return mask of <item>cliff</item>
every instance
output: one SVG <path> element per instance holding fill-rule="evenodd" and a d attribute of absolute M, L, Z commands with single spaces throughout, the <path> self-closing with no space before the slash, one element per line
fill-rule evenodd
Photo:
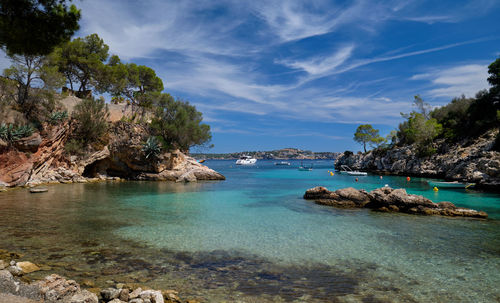
<path fill-rule="evenodd" d="M 152 159 L 145 157 L 142 147 L 147 138 L 147 132 L 144 126 L 120 121 L 111 123 L 109 134 L 108 143 L 100 147 L 89 147 L 75 155 L 68 154 L 65 150 L 65 145 L 70 137 L 74 128 L 72 120 L 56 125 L 44 124 L 41 132 L 36 132 L 29 137 L 16 141 L 11 145 L 0 141 L 0 186 L 31 186 L 46 183 L 65 183 L 123 179 L 136 180 L 181 181 L 214 180 L 225 180 L 224 176 L 207 167 L 200 164 L 194 159 L 177 150 L 165 152 Z"/>
<path fill-rule="evenodd" d="M 414 146 L 405 146 L 384 150 L 375 149 L 364 154 L 343 153 L 335 162 L 335 168 L 340 169 L 341 165 L 347 165 L 353 169 L 390 174 L 442 178 L 466 182 L 474 182 L 480 187 L 495 190 L 500 190 L 500 153 L 493 150 L 495 138 L 499 130 L 495 129 L 488 132 L 477 138 L 471 138 L 455 144 L 451 145 L 442 140 L 436 142 L 437 153 L 427 158 L 421 158 L 417 156 Z"/>

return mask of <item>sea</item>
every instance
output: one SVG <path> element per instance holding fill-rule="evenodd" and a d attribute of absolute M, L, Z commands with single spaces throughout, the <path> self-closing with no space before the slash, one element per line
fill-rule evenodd
<path fill-rule="evenodd" d="M 355 177 L 334 173 L 333 160 L 292 160 L 290 166 L 275 166 L 276 160 L 260 160 L 253 166 L 236 166 L 234 160 L 207 160 L 204 164 L 224 174 L 227 180 L 186 183 L 125 181 L 79 184 L 49 185 L 47 193 L 33 194 L 22 188 L 0 193 L 0 257 L 32 261 L 43 269 L 26 276 L 25 280 L 36 280 L 53 272 L 73 279 L 94 291 L 117 283 L 161 289 L 176 289 L 181 298 L 197 300 L 201 302 L 500 302 L 500 195 L 469 189 L 432 189 L 424 178 L 372 175 Z M 488 212 L 488 219 L 471 219 L 375 212 L 367 209 L 341 209 L 319 205 L 302 198 L 307 189 L 317 186 L 324 186 L 331 190 L 348 187 L 370 190 L 386 185 L 395 188 L 404 188 L 408 193 L 422 195 L 435 202 L 450 201 L 459 206 Z M 312 166 L 312 171 L 299 171 L 300 164 Z"/>

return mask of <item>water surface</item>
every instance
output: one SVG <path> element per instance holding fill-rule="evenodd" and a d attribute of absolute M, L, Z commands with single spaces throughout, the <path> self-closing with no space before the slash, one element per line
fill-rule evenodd
<path fill-rule="evenodd" d="M 99 287 L 106 286 L 111 280 L 166 289 L 173 288 L 180 290 L 182 297 L 203 299 L 210 302 L 404 302 L 494 302 L 500 300 L 500 195 L 467 190 L 440 190 L 435 194 L 423 179 L 414 178 L 408 183 L 405 177 L 376 176 L 354 177 L 339 175 L 331 176 L 333 161 L 314 161 L 314 171 L 297 171 L 298 161 L 293 161 L 290 167 L 274 166 L 272 161 L 260 161 L 253 167 L 236 167 L 232 161 L 206 161 L 207 165 L 227 176 L 227 181 L 180 184 L 157 182 L 130 182 L 62 185 L 50 186 L 48 193 L 34 195 L 21 188 L 0 194 L 0 247 L 23 254 L 23 258 L 42 264 L 47 271 L 32 274 L 33 278 L 55 271 L 81 281 L 95 278 Z M 460 206 L 487 211 L 491 218 L 487 220 L 462 219 L 373 212 L 369 210 L 346 210 L 317 205 L 302 199 L 304 190 L 320 184 L 332 190 L 349 186 L 370 190 L 385 185 L 406 188 L 408 192 L 423 195 L 436 202 L 451 201 Z"/>

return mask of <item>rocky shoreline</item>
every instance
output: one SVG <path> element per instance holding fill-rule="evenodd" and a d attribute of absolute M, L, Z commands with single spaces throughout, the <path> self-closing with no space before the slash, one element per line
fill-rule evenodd
<path fill-rule="evenodd" d="M 367 171 L 382 174 L 442 178 L 464 182 L 475 183 L 478 188 L 495 191 L 500 191 L 500 152 L 493 150 L 494 142 L 499 129 L 487 132 L 479 138 L 466 140 L 451 146 L 442 140 L 434 144 L 438 153 L 426 158 L 418 158 L 414 146 L 395 147 L 387 150 L 375 149 L 364 154 L 360 153 L 356 154 L 345 152 L 335 160 L 335 168 L 340 169 L 342 165 L 347 165 L 353 169 Z"/>
<path fill-rule="evenodd" d="M 330 191 L 324 187 L 319 186 L 307 190 L 304 195 L 304 199 L 313 200 L 318 204 L 332 206 L 342 208 L 367 208 L 378 211 L 389 212 L 399 212 L 411 214 L 428 215 L 438 215 L 452 217 L 485 218 L 488 216 L 485 212 L 462 208 L 456 206 L 450 202 L 443 202 L 435 203 L 425 197 L 417 195 L 407 194 L 405 189 L 393 189 L 387 186 L 368 192 L 364 190 L 358 190 L 352 187 Z"/>
<path fill-rule="evenodd" d="M 74 280 L 69 280 L 56 274 L 47 275 L 44 279 L 30 283 L 25 280 L 23 276 L 30 273 L 41 270 L 37 265 L 27 261 L 19 262 L 12 260 L 8 263 L 0 259 L 0 300 L 3 294 L 12 295 L 11 300 L 24 303 L 32 302 L 61 303 L 161 303 L 197 303 L 200 301 L 194 300 L 182 300 L 178 295 L 177 290 L 155 290 L 144 287 L 135 287 L 122 283 L 117 283 L 112 287 L 101 289 L 96 288 L 84 289 Z M 88 287 L 92 285 L 91 281 L 86 283 Z"/>
<path fill-rule="evenodd" d="M 44 125 L 43 132 L 37 132 L 29 137 L 16 141 L 14 145 L 0 144 L 0 187 L 35 186 L 42 184 L 61 183 L 83 183 L 110 180 L 147 180 L 185 182 L 194 182 L 204 180 L 224 180 L 225 176 L 199 163 L 193 158 L 186 155 L 178 150 L 164 152 L 151 159 L 146 158 L 142 149 L 147 133 L 143 126 L 122 121 L 114 122 L 111 127 L 107 144 L 103 146 L 91 147 L 76 154 L 69 155 L 66 151 L 65 146 L 71 135 L 73 126 L 70 120 L 60 125 Z"/>

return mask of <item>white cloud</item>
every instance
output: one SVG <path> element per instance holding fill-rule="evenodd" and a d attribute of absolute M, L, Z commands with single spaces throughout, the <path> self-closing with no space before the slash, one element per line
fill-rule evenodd
<path fill-rule="evenodd" d="M 473 96 L 480 90 L 489 88 L 489 85 L 487 81 L 488 73 L 488 69 L 487 65 L 475 64 L 468 64 L 445 68 L 444 68 L 421 74 L 414 75 L 409 79 L 416 80 L 426 80 L 431 82 L 433 88 L 427 91 L 427 94 L 433 97 L 456 97 L 463 94 L 469 97 Z"/>
<path fill-rule="evenodd" d="M 325 57 L 317 57 L 307 60 L 301 60 L 303 61 L 296 60 L 292 61 L 288 60 L 277 60 L 276 62 L 295 69 L 301 69 L 311 75 L 321 75 L 326 74 L 333 71 L 347 60 L 351 57 L 352 52 L 354 48 L 354 45 L 350 45 L 341 48 L 329 56 Z"/>

